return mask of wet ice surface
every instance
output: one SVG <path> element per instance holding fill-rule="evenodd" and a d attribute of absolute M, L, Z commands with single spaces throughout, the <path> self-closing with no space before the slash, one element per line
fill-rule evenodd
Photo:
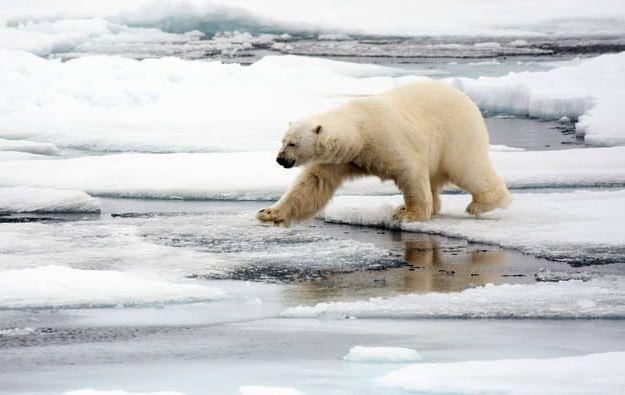
<path fill-rule="evenodd" d="M 14 294 L 24 302 L 19 309 L 12 308 L 5 293 L 0 301 L 0 393 L 31 393 L 56 394 L 80 388 L 119 389 L 130 391 L 178 391 L 189 394 L 236 393 L 240 385 L 263 385 L 295 388 L 306 393 L 377 393 L 380 389 L 370 381 L 405 365 L 394 363 L 353 363 L 342 359 L 353 346 L 402 347 L 417 350 L 427 362 L 556 357 L 622 350 L 623 328 L 620 320 L 446 320 L 346 319 L 330 316 L 320 320 L 278 318 L 287 310 L 297 306 L 340 301 L 349 302 L 370 298 L 391 298 L 405 294 L 454 293 L 486 284 L 515 284 L 531 286 L 546 281 L 621 277 L 623 265 L 613 264 L 576 268 L 491 246 L 468 243 L 464 240 L 370 228 L 326 224 L 316 221 L 286 229 L 259 225 L 251 217 L 263 202 L 201 202 L 100 199 L 102 214 L 30 214 L 31 223 L 3 223 L 0 262 L 1 272 L 59 264 L 78 272 L 98 270 L 132 275 L 142 287 L 149 279 L 159 279 L 165 287 L 191 282 L 195 286 L 224 292 L 217 297 L 195 301 L 162 298 L 133 304 L 122 292 L 92 284 L 80 290 L 87 304 L 58 306 L 45 296 Z M 109 290 L 119 303 L 102 303 L 97 293 Z M 184 295 L 201 295 L 204 290 L 183 288 Z M 85 369 L 78 377 L 75 372 L 77 364 Z M 123 286 L 118 278 L 113 286 Z"/>

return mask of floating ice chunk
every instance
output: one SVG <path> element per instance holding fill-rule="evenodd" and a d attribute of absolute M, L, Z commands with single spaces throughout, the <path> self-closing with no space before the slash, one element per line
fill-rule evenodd
<path fill-rule="evenodd" d="M 557 394 L 622 393 L 625 388 L 625 376 L 622 371 L 625 361 L 625 352 L 613 352 L 578 356 L 540 359 L 514 359 L 483 361 L 472 361 L 441 363 L 427 363 L 411 365 L 391 372 L 376 380 L 377 384 L 384 387 L 411 392 L 428 393 L 481 394 L 487 393 L 524 394 Z"/>
<path fill-rule="evenodd" d="M 19 213 L 29 212 L 48 213 L 68 213 L 72 212 L 81 213 L 96 213 L 100 211 L 98 200 L 81 191 L 73 190 L 64 190 L 47 188 L 19 187 L 0 187 L 0 212 Z"/>
<path fill-rule="evenodd" d="M 52 265 L 26 269 L 0 271 L 0 308 L 47 307 L 68 307 L 137 305 L 157 303 L 184 302 L 193 302 L 220 299 L 225 295 L 222 290 L 191 282 L 175 282 L 158 278 L 145 277 L 140 274 L 106 270 L 84 270 Z"/>
<path fill-rule="evenodd" d="M 313 306 L 300 306 L 287 309 L 282 313 L 282 317 L 295 318 L 341 317 L 374 318 L 565 318 L 625 318 L 625 279 L 608 277 L 590 280 L 586 282 L 576 280 L 554 283 L 488 285 L 470 289 L 457 293 L 441 293 L 401 295 L 389 298 L 371 298 L 367 300 L 351 302 L 336 302 L 320 303 Z"/>
<path fill-rule="evenodd" d="M 240 386 L 239 389 L 240 395 L 303 395 L 303 393 L 293 388 L 287 387 L 260 386 Z"/>
<path fill-rule="evenodd" d="M 470 96 L 482 110 L 549 119 L 561 119 L 565 117 L 579 120 L 576 128 L 579 135 L 585 136 L 586 141 L 594 143 L 621 144 L 625 143 L 625 132 L 622 126 L 622 116 L 619 110 L 619 104 L 625 101 L 625 91 L 621 88 L 625 83 L 625 51 L 624 53 L 604 55 L 577 63 L 556 68 L 548 71 L 513 73 L 500 77 L 481 77 L 477 79 L 459 78 L 450 81 Z"/>
<path fill-rule="evenodd" d="M 340 61 L 317 58 L 288 55 L 282 56 L 267 56 L 255 63 L 255 68 L 268 67 L 280 69 L 285 69 L 289 68 L 297 70 L 302 70 L 307 68 L 318 69 L 320 73 L 329 71 L 337 74 L 359 78 L 370 77 L 391 76 L 406 75 L 404 71 L 394 68 L 371 64 L 366 64 Z"/>
<path fill-rule="evenodd" d="M 58 155 L 59 153 L 58 149 L 55 144 L 48 143 L 44 143 L 22 140 L 9 140 L 0 138 L 0 151 L 12 151 L 35 154 L 44 155 Z"/>
<path fill-rule="evenodd" d="M 413 349 L 401 347 L 381 347 L 353 346 L 343 360 L 358 362 L 378 362 L 387 363 L 418 362 L 424 360 L 420 353 Z"/>
<path fill-rule="evenodd" d="M 23 327 L 25 328 L 18 328 L 0 329 L 0 337 L 5 336 L 24 336 L 29 335 L 35 332 L 36 331 L 32 328 L 28 327 Z"/>
<path fill-rule="evenodd" d="M 178 392 L 167 391 L 149 392 L 129 392 L 122 390 L 105 390 L 83 389 L 75 390 L 62 393 L 65 395 L 185 395 L 184 393 Z"/>

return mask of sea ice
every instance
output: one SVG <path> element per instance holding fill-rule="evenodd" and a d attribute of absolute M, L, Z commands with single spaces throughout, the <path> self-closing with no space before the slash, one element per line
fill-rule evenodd
<path fill-rule="evenodd" d="M 9 140 L 0 138 L 0 151 L 11 151 L 35 154 L 42 155 L 58 155 L 59 153 L 58 148 L 54 144 L 48 143 L 43 143 L 30 141 L 20 140 Z"/>
<path fill-rule="evenodd" d="M 101 306 L 136 305 L 159 303 L 208 301 L 223 298 L 224 294 L 222 290 L 205 286 L 195 282 L 170 281 L 147 275 L 109 270 L 86 270 L 50 265 L 33 268 L 0 271 L 0 308 L 80 307 Z"/>
<path fill-rule="evenodd" d="M 75 158 L 59 160 L 9 161 L 0 162 L 0 185 L 43 187 L 81 190 L 92 195 L 144 198 L 265 200 L 279 198 L 296 177 L 297 170 L 288 171 L 275 164 L 275 151 L 192 154 L 183 153 L 154 155 L 150 154 L 123 154 Z M 548 187 L 580 187 L 619 186 L 625 184 L 625 147 L 612 147 L 554 151 L 515 151 L 499 149 L 491 153 L 495 167 L 511 188 Z M 390 182 L 380 182 L 375 176 L 347 183 L 338 193 L 354 195 L 396 194 L 399 190 Z"/>
<path fill-rule="evenodd" d="M 616 0 L 603 0 L 600 8 L 588 3 L 571 4 L 563 0 L 553 0 L 547 3 L 536 0 L 524 1 L 515 0 L 499 1 L 491 0 L 468 4 L 458 0 L 411 2 L 392 0 L 383 3 L 373 0 L 359 2 L 359 7 L 355 8 L 352 2 L 337 3 L 330 0 L 322 0 L 315 2 L 291 2 L 283 0 L 271 0 L 260 3 L 252 0 L 216 0 L 209 2 L 202 0 L 171 0 L 166 2 L 153 0 L 136 0 L 120 2 L 65 0 L 62 7 L 44 0 L 11 0 L 0 12 L 0 19 L 12 24 L 63 19 L 100 17 L 109 21 L 137 26 L 163 26 L 180 33 L 202 25 L 209 30 L 218 30 L 223 24 L 232 25 L 238 23 L 244 28 L 259 30 L 270 28 L 276 30 L 383 35 L 415 35 L 424 36 L 454 35 L 513 36 L 558 35 L 587 35 L 618 34 L 623 32 L 622 21 L 625 15 L 621 2 Z"/>
<path fill-rule="evenodd" d="M 0 213 L 22 213 L 27 212 L 50 213 L 96 213 L 100 211 L 99 205 L 99 201 L 83 192 L 75 190 L 67 190 L 17 186 L 15 187 L 0 187 Z"/>
<path fill-rule="evenodd" d="M 625 101 L 625 92 L 621 88 L 625 83 L 625 53 L 603 55 L 569 65 L 565 65 L 548 71 L 513 73 L 500 77 L 481 77 L 476 79 L 458 78 L 449 81 L 469 95 L 481 109 L 490 112 L 521 115 L 546 119 L 559 119 L 566 117 L 579 120 L 576 126 L 578 134 L 584 136 L 587 142 L 607 144 L 625 144 L 625 137 L 619 105 Z"/>
<path fill-rule="evenodd" d="M 148 59 L 141 61 L 110 56 L 86 56 L 64 62 L 44 59 L 25 52 L 0 50 L 0 122 L 3 126 L 2 137 L 14 139 L 31 139 L 54 143 L 61 147 L 106 151 L 185 152 L 243 151 L 276 149 L 288 122 L 308 114 L 335 106 L 350 97 L 377 93 L 397 86 L 401 82 L 392 77 L 398 70 L 378 66 L 291 56 L 276 57 L 268 56 L 249 66 L 211 62 L 186 61 L 176 58 Z"/>
<path fill-rule="evenodd" d="M 420 353 L 413 349 L 401 347 L 381 347 L 355 346 L 350 349 L 348 353 L 343 359 L 347 361 L 360 362 L 400 363 L 411 362 L 418 362 L 424 360 Z"/>
<path fill-rule="evenodd" d="M 376 384 L 386 388 L 421 393 L 486 394 L 502 393 L 509 394 L 615 394 L 625 392 L 625 376 L 622 371 L 625 361 L 625 352 L 613 352 L 567 357 L 535 359 L 513 359 L 482 361 L 468 361 L 445 363 L 426 363 L 410 365 L 391 372 L 376 380 Z"/>
<path fill-rule="evenodd" d="M 368 318 L 525 318 L 533 319 L 544 318 L 552 319 L 603 318 L 625 318 L 625 281 L 617 277 L 606 277 L 585 281 L 575 280 L 553 283 L 486 285 L 455 293 L 408 294 L 387 298 L 371 298 L 367 300 L 348 302 L 329 302 L 319 303 L 313 306 L 299 306 L 286 309 L 281 316 L 287 318 L 343 318 L 347 317 Z"/>
<path fill-rule="evenodd" d="M 336 197 L 321 216 L 325 221 L 346 224 L 398 228 L 407 231 L 422 232 L 462 238 L 472 241 L 498 245 L 556 259 L 598 260 L 623 259 L 622 247 L 625 240 L 623 225 L 625 221 L 625 191 L 579 191 L 570 192 L 536 193 L 516 193 L 508 209 L 494 211 L 476 219 L 463 211 L 472 198 L 466 195 L 442 195 L 442 213 L 426 222 L 394 222 L 391 217 L 394 206 L 403 202 L 402 197 L 348 196 Z"/>

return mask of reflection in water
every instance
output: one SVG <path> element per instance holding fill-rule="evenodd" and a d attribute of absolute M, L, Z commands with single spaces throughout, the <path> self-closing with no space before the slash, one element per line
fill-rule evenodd
<path fill-rule="evenodd" d="M 341 299 L 346 300 L 374 297 L 382 297 L 410 293 L 447 292 L 458 292 L 468 288 L 492 283 L 497 284 L 516 282 L 534 282 L 533 274 L 537 267 L 518 266 L 510 264 L 509 255 L 519 255 L 499 248 L 491 246 L 474 245 L 464 242 L 431 235 L 409 234 L 394 231 L 390 236 L 395 241 L 402 241 L 404 246 L 403 257 L 406 262 L 406 266 L 377 271 L 365 270 L 348 273 L 330 273 L 317 280 L 297 283 L 286 293 L 292 304 L 309 303 Z"/>

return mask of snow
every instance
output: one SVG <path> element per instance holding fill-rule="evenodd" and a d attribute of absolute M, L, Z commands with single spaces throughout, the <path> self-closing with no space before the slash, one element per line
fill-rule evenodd
<path fill-rule="evenodd" d="M 43 188 L 23 187 L 17 186 L 15 187 L 0 187 L 0 213 L 22 213 L 27 212 L 50 213 L 96 213 L 100 211 L 98 200 L 81 191 L 73 190 L 62 190 L 47 188 Z"/>
<path fill-rule="evenodd" d="M 48 265 L 34 268 L 9 270 L 0 271 L 0 308 L 85 307 L 136 305 L 163 303 L 208 301 L 222 298 L 225 294 L 222 290 L 190 282 L 175 282 L 136 273 L 123 272 L 110 270 L 89 270 L 75 269 L 63 266 Z"/>
<path fill-rule="evenodd" d="M 348 196 L 336 197 L 321 216 L 325 221 L 356 225 L 377 226 L 463 238 L 470 241 L 487 243 L 520 250 L 524 252 L 554 258 L 569 254 L 581 259 L 587 254 L 589 259 L 601 257 L 608 258 L 612 248 L 617 254 L 625 241 L 622 224 L 625 220 L 625 191 L 586 191 L 580 190 L 571 192 L 535 193 L 515 193 L 509 209 L 492 211 L 477 219 L 463 212 L 470 200 L 469 195 L 443 195 L 441 215 L 433 217 L 429 222 L 409 222 L 397 223 L 392 220 L 393 207 L 403 202 L 401 197 L 359 196 Z"/>
<path fill-rule="evenodd" d="M 482 110 L 498 113 L 514 114 L 547 119 L 558 119 L 565 117 L 580 120 L 576 127 L 578 135 L 584 135 L 587 142 L 602 144 L 625 144 L 625 130 L 622 126 L 622 118 L 619 107 L 625 100 L 625 92 L 621 88 L 625 83 L 625 52 L 617 54 L 608 54 L 585 60 L 572 65 L 565 65 L 548 71 L 513 73 L 500 77 L 481 77 L 476 79 L 458 78 L 449 81 L 469 95 Z"/>
<path fill-rule="evenodd" d="M 299 170 L 285 170 L 275 163 L 275 151 L 224 153 L 133 154 L 122 154 L 74 158 L 61 160 L 9 161 L 0 162 L 0 185 L 43 187 L 81 190 L 92 195 L 152 198 L 187 199 L 277 199 L 293 181 Z M 625 147 L 612 147 L 554 151 L 519 151 L 502 149 L 491 153 L 495 168 L 512 188 L 624 185 L 625 181 Z M 376 178 L 370 177 L 365 179 L 347 183 L 339 194 L 396 194 L 399 190 L 390 182 L 381 182 Z"/>
<path fill-rule="evenodd" d="M 533 284 L 514 284 L 494 285 L 490 284 L 455 293 L 409 294 L 386 298 L 371 298 L 367 300 L 348 302 L 325 302 L 310 306 L 299 306 L 286 309 L 281 316 L 287 318 L 320 318 L 341 319 L 349 317 L 366 318 L 477 318 L 555 319 L 625 318 L 625 281 L 618 277 L 603 277 L 587 281 L 573 280 L 562 282 L 541 282 Z"/>
<path fill-rule="evenodd" d="M 287 387 L 260 386 L 240 386 L 239 391 L 240 395 L 303 395 L 303 393 L 293 388 Z"/>
<path fill-rule="evenodd" d="M 376 384 L 386 388 L 410 392 L 427 393 L 481 394 L 489 393 L 522 394 L 557 394 L 622 393 L 625 389 L 625 376 L 621 373 L 625 362 L 625 352 L 611 352 L 567 357 L 536 359 L 513 359 L 482 361 L 469 361 L 445 363 L 427 363 L 411 365 L 391 372 L 376 380 Z"/>
<path fill-rule="evenodd" d="M 381 347 L 359 346 L 353 346 L 343 359 L 347 361 L 360 362 L 370 362 L 393 363 L 416 362 L 424 360 L 420 353 L 413 349 L 401 347 Z"/>

